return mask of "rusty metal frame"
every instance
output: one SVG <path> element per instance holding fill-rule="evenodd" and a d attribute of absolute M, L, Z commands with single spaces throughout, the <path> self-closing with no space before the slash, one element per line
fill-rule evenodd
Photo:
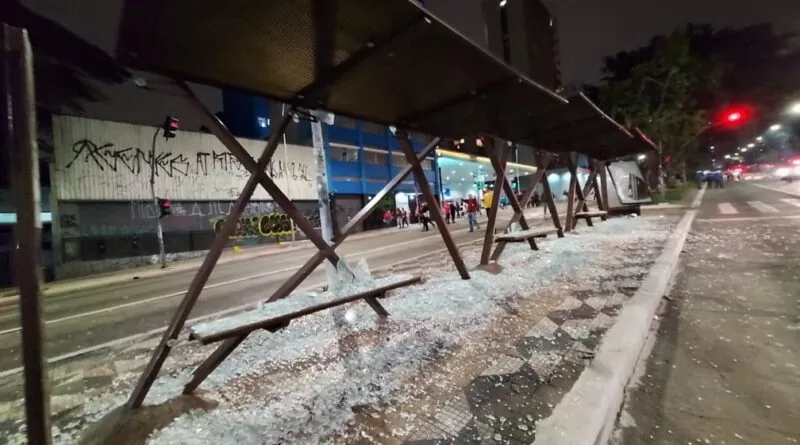
<path fill-rule="evenodd" d="M 587 195 L 593 190 L 599 211 L 607 211 L 603 197 L 603 192 L 600 188 L 597 176 L 599 161 L 589 158 L 590 167 L 586 182 L 583 187 L 580 187 L 577 180 L 577 155 L 573 152 L 571 152 L 568 159 L 568 166 L 570 173 L 570 187 L 568 199 L 567 230 L 574 230 L 577 225 L 576 213 L 589 211 L 587 200 Z M 585 216 L 586 221 L 588 226 L 593 226 L 592 217 Z M 604 221 L 608 218 L 605 214 L 597 217 Z M 604 182 L 604 177 L 599 180 Z"/>
<path fill-rule="evenodd" d="M 353 231 L 364 219 L 368 217 L 386 195 L 400 184 L 411 173 L 413 166 L 407 165 L 390 181 L 355 215 L 351 218 L 336 237 L 331 247 L 334 249 L 338 248 Z M 302 266 L 277 290 L 267 299 L 268 302 L 284 298 L 290 294 L 301 282 L 313 272 L 313 270 L 323 262 L 325 258 L 323 252 L 317 252 Z M 417 157 L 421 163 L 438 145 L 441 139 L 435 137 L 430 143 L 423 148 Z"/>
<path fill-rule="evenodd" d="M 2 138 L 1 146 L 3 163 L 2 168 L 8 168 L 17 218 L 14 234 L 15 251 L 14 259 L 19 295 L 22 347 L 22 359 L 24 370 L 25 423 L 28 443 L 34 445 L 49 445 L 52 441 L 50 421 L 49 380 L 44 357 L 44 340 L 43 303 L 40 285 L 41 279 L 41 224 L 39 204 L 38 152 L 36 138 L 37 128 L 34 91 L 33 54 L 26 30 L 2 23 L 0 31 L 0 90 L 2 94 L 0 134 Z"/>
<path fill-rule="evenodd" d="M 479 264 L 484 266 L 489 264 L 492 248 L 500 198 L 507 182 L 505 173 L 508 160 L 511 151 L 509 145 L 502 140 L 493 138 L 485 138 L 483 150 L 490 160 L 495 171 L 495 185 L 492 196 L 484 238 Z M 527 224 L 522 216 L 520 221 L 527 229 Z M 497 187 L 499 181 L 502 181 L 503 187 Z M 513 189 L 511 195 L 509 199 L 513 198 Z M 535 243 L 533 243 L 531 248 L 535 248 Z"/>
<path fill-rule="evenodd" d="M 514 213 L 504 229 L 505 232 L 515 223 L 519 223 L 523 230 L 528 230 L 530 226 L 525 219 L 524 210 L 534 194 L 537 185 L 541 182 L 543 186 L 543 198 L 550 211 L 553 224 L 559 238 L 564 236 L 559 217 L 547 178 L 548 167 L 558 158 L 553 154 L 536 152 L 535 157 L 537 170 L 532 181 L 525 190 L 519 200 L 513 192 L 513 188 L 506 177 L 502 184 L 503 189 L 508 197 Z M 508 242 L 500 240 L 496 245 L 489 260 L 496 261 L 501 256 Z M 495 157 L 489 156 L 496 173 L 500 163 Z M 531 238 L 528 242 L 532 250 L 536 250 L 535 240 Z"/>
<path fill-rule="evenodd" d="M 602 161 L 598 163 L 602 166 L 602 171 L 599 172 L 600 180 L 600 186 L 602 199 L 604 204 L 603 209 L 607 211 L 609 210 L 609 206 L 608 187 L 607 176 L 611 174 L 608 168 L 610 162 L 606 161 Z"/>
<path fill-rule="evenodd" d="M 243 325 L 232 329 L 228 332 L 220 333 L 217 338 L 205 337 L 201 343 L 208 344 L 218 341 L 223 340 L 214 352 L 210 355 L 195 369 L 192 379 L 184 386 L 183 394 L 190 394 L 253 332 L 260 329 L 264 329 L 274 333 L 287 327 L 293 320 L 309 314 L 358 300 L 363 300 L 370 306 L 380 319 L 386 318 L 390 313 L 379 303 L 378 298 L 383 298 L 388 291 L 419 282 L 422 277 L 416 277 L 411 279 L 374 289 L 343 297 L 337 300 L 320 304 L 315 307 L 309 307 L 294 313 L 288 314 L 269 320 L 264 320 L 259 324 Z"/>
<path fill-rule="evenodd" d="M 577 172 L 577 155 L 574 151 L 567 154 L 567 165 L 570 175 L 570 179 L 567 198 L 567 211 L 565 221 L 565 231 L 572 231 L 575 226 L 576 200 L 576 195 L 581 201 L 583 195 L 578 183 Z"/>
<path fill-rule="evenodd" d="M 540 180 L 542 184 L 544 198 L 550 214 L 553 225 L 558 231 L 557 234 L 559 238 L 564 237 L 564 226 L 562 226 L 555 201 L 549 181 L 547 178 L 547 172 L 549 171 L 549 167 L 558 157 L 549 153 L 545 154 L 538 152 L 535 155 L 537 169 L 541 169 L 542 173 Z"/>
<path fill-rule="evenodd" d="M 131 409 L 140 407 L 172 348 L 171 344 L 177 339 L 212 272 L 251 197 L 260 183 L 271 185 L 265 187 L 273 198 L 277 197 L 270 189 L 278 188 L 265 172 L 292 117 L 288 112 L 271 136 L 257 163 L 228 131 L 220 121 L 209 112 L 189 90 L 187 96 L 192 104 L 201 109 L 209 127 L 226 147 L 235 146 L 239 150 L 231 150 L 248 170 L 252 173 L 220 230 L 215 237 L 203 262 L 195 275 L 161 339 L 139 380 L 126 405 Z M 288 206 L 285 202 L 279 204 L 303 231 L 315 232 L 308 221 L 289 200 Z M 332 251 L 326 253 L 329 259 L 335 264 L 338 258 Z M 314 233 L 317 238 L 330 250 L 318 234 Z"/>
<path fill-rule="evenodd" d="M 470 276 L 462 257 L 448 229 L 441 211 L 441 206 L 437 200 L 426 177 L 421 163 L 426 157 L 416 155 L 406 132 L 399 130 L 394 134 L 402 151 L 403 152 L 414 176 L 418 187 L 428 205 L 431 214 L 453 261 L 462 279 L 469 279 Z"/>
<path fill-rule="evenodd" d="M 191 284 L 189 289 L 149 362 L 127 404 L 128 408 L 134 409 L 140 407 L 171 349 L 170 343 L 177 338 L 185 323 L 227 242 L 228 237 L 233 231 L 240 215 L 259 183 L 275 198 L 279 194 L 273 193 L 274 189 L 285 197 L 267 175 L 263 173 L 291 119 L 288 113 L 272 136 L 259 161 L 255 162 L 224 126 L 203 106 L 186 85 L 182 84 L 190 102 L 203 112 L 206 124 L 218 138 L 235 155 L 244 151 L 241 161 L 246 168 L 255 163 L 255 171 L 251 170 L 251 176 L 211 247 L 210 251 Z M 287 296 L 327 258 L 334 264 L 339 260 L 334 250 L 341 245 L 354 228 L 370 214 L 381 200 L 414 170 L 413 164 L 405 168 L 347 223 L 333 245 L 329 245 L 323 241 L 325 249 L 321 248 L 277 290 L 266 301 L 273 301 Z M 184 392 L 191 392 L 223 361 L 237 348 L 246 337 L 230 339 L 224 342 L 197 368 L 194 378 L 184 387 Z M 319 236 L 305 217 L 290 202 L 277 203 L 288 214 L 310 239 Z M 418 158 L 415 154 L 416 165 L 437 147 L 439 141 L 437 137 L 423 149 Z M 367 300 L 368 304 L 381 316 L 386 312 L 377 301 Z"/>

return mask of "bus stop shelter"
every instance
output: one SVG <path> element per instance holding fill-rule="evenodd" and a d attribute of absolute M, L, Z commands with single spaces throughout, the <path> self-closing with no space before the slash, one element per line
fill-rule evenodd
<path fill-rule="evenodd" d="M 419 162 L 444 138 L 457 138 L 467 134 L 486 134 L 508 141 L 519 140 L 532 130 L 529 126 L 563 110 L 568 101 L 529 79 L 467 39 L 411 0 L 233 0 L 222 2 L 214 0 L 130 0 L 125 3 L 116 57 L 125 65 L 171 77 L 199 112 L 205 124 L 252 175 L 249 179 L 162 338 L 127 404 L 129 409 L 140 406 L 183 327 L 239 216 L 256 187 L 261 185 L 319 250 L 266 301 L 287 297 L 322 261 L 339 262 L 336 249 L 387 193 L 411 173 L 427 203 L 437 202 Z M 285 115 L 259 160 L 253 159 L 215 116 L 193 94 L 186 81 L 242 90 L 288 104 L 292 115 L 314 119 L 312 110 L 321 110 L 397 128 L 396 135 L 409 164 L 348 223 L 332 245 L 328 245 L 263 170 L 292 117 Z M 462 278 L 470 275 L 449 233 L 438 205 L 431 205 L 431 214 Z M 233 338 L 223 344 L 196 372 L 210 373 L 242 340 Z M 436 136 L 420 153 L 415 153 L 407 137 L 410 131 Z"/>

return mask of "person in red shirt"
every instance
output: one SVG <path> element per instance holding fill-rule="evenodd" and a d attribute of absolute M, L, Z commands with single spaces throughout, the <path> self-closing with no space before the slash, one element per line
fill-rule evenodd
<path fill-rule="evenodd" d="M 473 195 L 469 195 L 466 201 L 467 212 L 467 216 L 469 227 L 469 232 L 473 232 L 475 228 L 479 228 L 477 221 L 478 203 L 476 199 Z"/>

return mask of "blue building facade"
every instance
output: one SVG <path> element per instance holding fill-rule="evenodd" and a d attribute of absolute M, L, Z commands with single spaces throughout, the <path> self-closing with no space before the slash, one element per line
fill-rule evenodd
<path fill-rule="evenodd" d="M 332 210 L 335 230 L 341 228 L 360 209 L 408 164 L 397 140 L 388 127 L 337 116 L 334 125 L 323 125 L 327 165 L 328 188 L 332 198 Z M 281 104 L 256 97 L 244 92 L 225 90 L 223 94 L 224 109 L 220 116 L 235 136 L 252 139 L 267 139 L 271 134 L 273 122 L 278 122 L 284 110 Z M 413 175 L 409 176 L 379 204 L 378 209 L 358 230 L 366 230 L 383 226 L 381 212 L 396 208 L 395 194 L 402 193 L 403 203 L 415 202 L 418 190 Z M 311 146 L 312 142 L 311 124 L 305 120 L 289 125 L 286 134 L 287 143 Z M 440 183 L 435 153 L 422 162 L 426 177 L 436 195 L 440 196 Z M 420 135 L 411 135 L 410 139 L 415 152 L 419 153 L 430 140 Z"/>

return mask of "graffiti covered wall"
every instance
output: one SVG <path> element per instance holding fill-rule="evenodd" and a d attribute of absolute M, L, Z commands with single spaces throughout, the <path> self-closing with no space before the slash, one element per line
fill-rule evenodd
<path fill-rule="evenodd" d="M 159 135 L 156 139 L 155 157 L 150 155 L 155 127 L 142 126 L 67 116 L 55 116 L 53 124 L 54 142 L 54 186 L 59 200 L 95 200 L 110 201 L 151 199 L 150 186 L 151 167 L 154 167 L 156 195 L 178 201 L 227 200 L 236 199 L 250 174 L 212 134 L 179 132 L 176 138 L 167 140 Z M 291 200 L 316 200 L 314 181 L 316 170 L 312 147 L 289 145 L 279 147 L 267 169 L 268 174 Z M 266 145 L 264 141 L 239 139 L 246 150 L 257 159 Z M 253 195 L 253 200 L 270 200 L 270 196 L 260 186 Z"/>
<path fill-rule="evenodd" d="M 61 248 L 63 263 L 56 267 L 59 279 L 144 265 L 154 262 L 158 251 L 156 232 L 156 209 L 152 202 L 146 201 L 93 202 L 63 201 L 58 204 L 58 220 L 61 232 Z M 164 231 L 165 246 L 170 259 L 188 258 L 204 254 L 235 204 L 231 201 L 173 201 L 173 214 L 161 220 Z M 304 235 L 292 224 L 288 216 L 271 201 L 253 201 L 248 204 L 230 240 L 229 245 L 250 246 L 274 243 L 278 240 L 305 239 Z M 320 224 L 318 203 L 314 201 L 294 201 L 298 209 L 318 230 Z"/>

